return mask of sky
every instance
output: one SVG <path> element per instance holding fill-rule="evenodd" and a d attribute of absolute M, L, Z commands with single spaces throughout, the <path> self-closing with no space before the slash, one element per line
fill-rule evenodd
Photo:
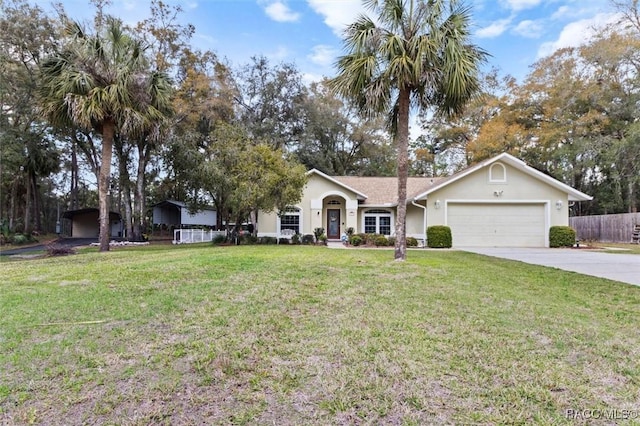
<path fill-rule="evenodd" d="M 293 62 L 309 82 L 336 75 L 335 61 L 343 53 L 342 30 L 361 14 L 367 12 L 359 0 L 164 0 L 167 4 L 180 6 L 183 10 L 181 21 L 195 25 L 196 31 L 191 44 L 200 50 L 211 50 L 237 67 L 249 62 L 252 56 L 266 56 L 272 63 Z M 608 0 L 467 0 L 465 4 L 471 6 L 473 22 L 472 30 L 473 42 L 491 55 L 485 68 L 497 67 L 502 75 L 509 74 L 522 83 L 533 63 L 561 47 L 577 46 L 587 41 L 594 28 L 615 21 L 615 10 Z M 112 0 L 107 12 L 133 25 L 149 15 L 149 2 L 142 0 Z M 76 20 L 90 20 L 95 9 L 85 0 L 61 0 L 68 15 Z M 39 5 L 50 11 L 50 3 L 38 0 Z"/>

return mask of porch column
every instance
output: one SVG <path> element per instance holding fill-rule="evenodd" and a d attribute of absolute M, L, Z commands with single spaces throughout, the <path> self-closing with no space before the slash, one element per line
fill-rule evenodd
<path fill-rule="evenodd" d="M 311 199 L 310 208 L 311 206 L 310 217 L 310 230 L 313 234 L 314 229 L 323 227 L 323 213 L 322 215 L 323 199 Z"/>
<path fill-rule="evenodd" d="M 359 233 L 358 226 L 358 200 L 346 200 L 346 205 L 345 207 L 346 211 L 345 230 L 350 227 L 354 228 L 355 233 Z"/>

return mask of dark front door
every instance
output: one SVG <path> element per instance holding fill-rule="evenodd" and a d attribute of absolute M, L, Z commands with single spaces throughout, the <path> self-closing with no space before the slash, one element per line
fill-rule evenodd
<path fill-rule="evenodd" d="M 327 239 L 340 239 L 340 209 L 328 209 L 327 212 Z"/>

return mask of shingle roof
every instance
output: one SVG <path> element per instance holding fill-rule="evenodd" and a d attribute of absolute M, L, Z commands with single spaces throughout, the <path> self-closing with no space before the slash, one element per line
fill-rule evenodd
<path fill-rule="evenodd" d="M 368 196 L 362 205 L 380 206 L 385 205 L 397 205 L 397 177 L 370 177 L 348 176 L 332 176 L 333 179 Z M 429 187 L 443 178 L 413 177 L 409 177 L 407 183 L 407 200 L 410 200 L 417 195 L 426 191 Z"/>

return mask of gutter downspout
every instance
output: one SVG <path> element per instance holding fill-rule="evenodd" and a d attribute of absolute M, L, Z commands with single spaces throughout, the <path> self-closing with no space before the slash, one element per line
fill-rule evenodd
<path fill-rule="evenodd" d="M 427 225 L 427 207 L 416 203 L 414 199 L 411 199 L 411 204 L 424 210 L 423 219 L 423 248 L 427 248 L 427 237 L 426 233 Z"/>

